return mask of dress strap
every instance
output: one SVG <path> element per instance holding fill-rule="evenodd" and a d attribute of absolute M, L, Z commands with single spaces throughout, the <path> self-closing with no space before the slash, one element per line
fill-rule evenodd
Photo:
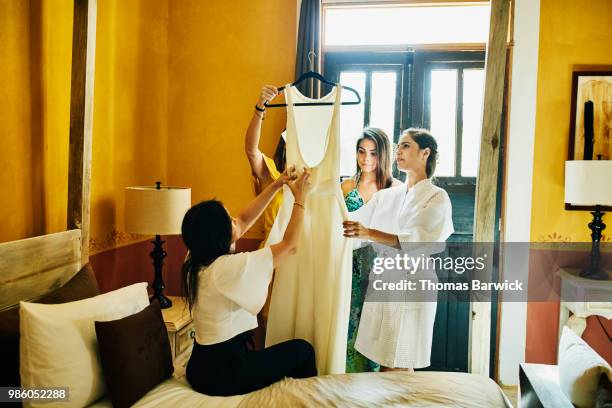
<path fill-rule="evenodd" d="M 355 184 L 355 189 L 359 188 L 358 187 L 362 172 L 360 171 L 362 170 L 358 170 L 356 175 Z"/>

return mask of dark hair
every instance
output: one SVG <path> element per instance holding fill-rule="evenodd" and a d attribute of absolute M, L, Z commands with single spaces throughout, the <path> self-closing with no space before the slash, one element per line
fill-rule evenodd
<path fill-rule="evenodd" d="M 232 224 L 230 216 L 220 201 L 216 200 L 207 200 L 199 203 L 188 210 L 183 219 L 181 228 L 183 241 L 189 250 L 189 254 L 182 267 L 182 277 L 183 291 L 187 299 L 190 311 L 195 303 L 197 293 L 199 272 L 202 266 L 207 266 L 211 264 L 219 257 L 229 253 L 232 239 Z"/>
<path fill-rule="evenodd" d="M 356 146 L 356 153 L 358 153 L 361 142 L 366 139 L 373 141 L 376 147 L 376 153 L 378 158 L 378 162 L 376 170 L 376 182 L 378 189 L 390 187 L 393 181 L 392 176 L 391 163 L 392 165 L 390 143 L 388 136 L 382 129 L 368 127 L 363 130 L 361 137 L 357 139 Z M 357 178 L 361 172 L 359 165 L 358 158 L 356 157 L 357 172 L 354 178 Z"/>
<path fill-rule="evenodd" d="M 420 149 L 430 148 L 430 154 L 427 159 L 426 166 L 426 174 L 428 178 L 432 177 L 435 171 L 438 155 L 438 147 L 437 143 L 435 139 L 429 130 L 421 128 L 410 128 L 405 130 L 402 134 L 403 135 L 409 134 L 412 138 L 418 145 Z"/>
<path fill-rule="evenodd" d="M 284 172 L 286 165 L 286 142 L 281 136 L 276 148 L 274 155 L 274 161 L 277 169 L 280 173 Z"/>

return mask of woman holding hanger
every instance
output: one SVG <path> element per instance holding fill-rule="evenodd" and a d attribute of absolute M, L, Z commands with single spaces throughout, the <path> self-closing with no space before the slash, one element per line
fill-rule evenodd
<path fill-rule="evenodd" d="M 398 180 L 393 178 L 391 172 L 391 151 L 389 138 L 383 130 L 375 128 L 366 128 L 356 143 L 356 174 L 352 177 L 343 181 L 341 186 L 346 205 L 349 212 L 356 211 L 369 201 L 375 192 L 402 183 Z M 375 254 L 372 248 L 368 246 L 353 251 L 353 259 L 351 296 L 346 363 L 346 373 L 378 371 L 379 366 L 356 351 L 354 347 L 362 308 L 368 281 L 369 269 Z"/>
<path fill-rule="evenodd" d="M 255 191 L 255 194 L 259 194 L 269 185 L 278 179 L 286 166 L 286 145 L 284 137 L 285 132 L 282 133 L 276 147 L 273 159 L 262 153 L 259 147 L 262 123 L 264 119 L 266 108 L 265 104 L 273 99 L 279 94 L 276 87 L 272 85 L 265 85 L 262 89 L 254 108 L 252 117 L 246 132 L 245 139 L 245 150 L 252 172 Z M 260 245 L 260 249 L 266 241 L 282 202 L 283 196 L 281 189 L 274 196 L 271 201 L 262 214 L 263 220 L 264 235 Z M 264 334 L 269 308 L 269 296 L 261 312 L 260 320 Z"/>
<path fill-rule="evenodd" d="M 446 191 L 432 184 L 431 179 L 435 170 L 438 152 L 436 141 L 428 130 L 411 128 L 405 131 L 401 136 L 396 154 L 397 168 L 407 174 L 407 184 L 394 187 L 377 192 L 367 204 L 353 214 L 355 221 L 343 222 L 345 236 L 371 241 L 395 248 L 409 250 L 412 243 L 419 242 L 431 243 L 445 242 L 454 231 L 453 227 L 451 202 Z M 431 345 L 437 302 L 429 302 L 364 302 L 355 347 L 357 351 L 382 366 L 382 370 L 407 370 L 430 366 Z"/>
<path fill-rule="evenodd" d="M 286 163 L 286 154 L 285 141 L 282 134 L 279 140 L 274 155 L 273 159 L 262 153 L 259 147 L 262 123 L 264 119 L 266 109 L 265 104 L 273 99 L 279 94 L 276 87 L 272 85 L 265 85 L 262 89 L 254 108 L 253 114 L 246 132 L 245 139 L 245 150 L 251 169 L 252 174 L 254 178 L 255 191 L 258 195 L 270 184 L 276 180 L 285 169 Z M 282 191 L 279 191 L 274 197 L 263 213 L 264 225 L 264 242 L 267 237 L 276 217 L 278 211 L 282 202 Z"/>

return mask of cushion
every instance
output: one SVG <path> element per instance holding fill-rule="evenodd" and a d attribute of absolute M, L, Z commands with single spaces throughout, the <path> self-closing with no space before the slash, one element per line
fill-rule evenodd
<path fill-rule="evenodd" d="M 559 383 L 563 392 L 576 407 L 580 408 L 593 407 L 596 401 L 598 385 L 600 380 L 600 375 L 606 375 L 608 379 L 612 379 L 612 369 L 608 363 L 589 346 L 586 342 L 567 327 L 564 326 L 559 346 Z"/>
<path fill-rule="evenodd" d="M 142 282 L 91 298 L 62 304 L 50 305 L 24 302 L 20 302 L 20 371 L 22 387 L 69 387 L 69 403 L 61 406 L 83 407 L 100 398 L 105 392 L 102 369 L 99 358 L 94 322 L 118 319 L 142 311 L 149 303 L 146 287 L 147 283 Z M 32 402 L 31 406 L 54 406 L 53 404 L 37 403 Z"/>
<path fill-rule="evenodd" d="M 2 361 L 2 370 L 0 370 L 0 385 L 5 386 L 20 386 L 19 369 L 19 308 L 16 307 L 12 309 L 0 312 L 0 361 Z M 63 286 L 41 297 L 37 302 L 46 304 L 61 303 L 83 299 L 95 296 L 99 294 L 98 284 L 91 266 L 87 264 L 70 280 Z"/>
<path fill-rule="evenodd" d="M 156 300 L 150 305 L 138 313 L 118 320 L 103 322 L 95 322 L 95 326 L 105 381 L 114 408 L 130 407 L 150 390 L 170 376 L 173 371 L 173 363 L 168 335 L 159 304 Z"/>

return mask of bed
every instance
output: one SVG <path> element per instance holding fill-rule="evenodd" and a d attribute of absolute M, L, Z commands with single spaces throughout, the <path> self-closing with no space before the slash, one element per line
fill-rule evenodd
<path fill-rule="evenodd" d="M 186 380 L 183 372 L 179 367 L 173 375 L 150 390 L 133 406 L 140 407 L 180 406 L 201 407 L 300 406 L 351 406 L 362 407 L 385 406 L 428 407 L 512 407 L 500 389 L 490 378 L 468 373 L 426 372 L 407 373 L 401 372 L 345 374 L 323 376 L 307 379 L 286 379 L 261 390 L 244 395 L 231 397 L 212 397 L 200 394 L 192 390 Z M 81 268 L 81 239 L 79 229 L 27 239 L 0 244 L 0 312 L 15 310 L 21 300 L 34 301 L 69 284 Z M 93 402 L 92 407 L 112 407 L 109 397 L 103 397 Z M 69 402 L 57 406 L 72 406 Z M 57 355 L 58 360 L 67 357 Z"/>

